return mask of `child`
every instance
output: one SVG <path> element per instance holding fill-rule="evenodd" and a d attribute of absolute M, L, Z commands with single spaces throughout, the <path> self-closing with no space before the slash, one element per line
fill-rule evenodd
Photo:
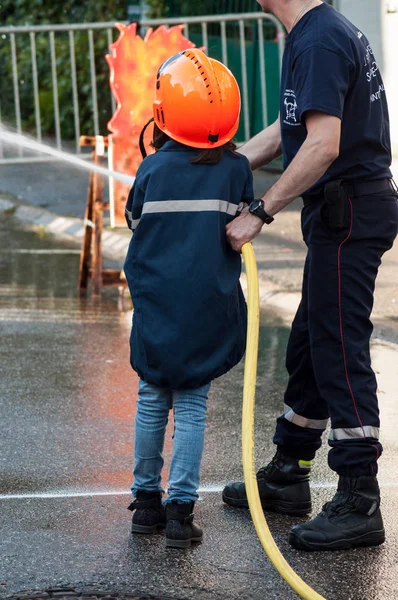
<path fill-rule="evenodd" d="M 154 145 L 156 153 L 147 157 L 140 166 L 126 206 L 126 216 L 129 227 L 134 231 L 124 268 L 134 305 L 133 326 L 131 336 L 131 365 L 140 377 L 136 421 L 133 495 L 137 498 L 128 508 L 133 511 L 132 528 L 133 533 L 151 533 L 166 525 L 166 546 L 184 548 L 202 540 L 202 531 L 193 520 L 193 508 L 198 495 L 206 416 L 206 404 L 211 381 L 227 372 L 239 362 L 244 354 L 246 331 L 246 307 L 240 284 L 241 258 L 227 243 L 225 228 L 238 212 L 241 203 L 253 201 L 253 182 L 249 164 L 231 141 L 239 126 L 240 96 L 236 80 L 227 68 L 197 49 L 182 51 L 161 65 L 157 75 L 154 105 Z M 171 407 L 174 411 L 175 430 L 173 454 L 170 470 L 168 496 L 163 506 L 161 480 L 165 429 Z"/>

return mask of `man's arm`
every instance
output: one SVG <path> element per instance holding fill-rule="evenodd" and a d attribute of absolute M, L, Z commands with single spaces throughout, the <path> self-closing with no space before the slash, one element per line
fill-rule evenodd
<path fill-rule="evenodd" d="M 281 140 L 280 123 L 279 118 L 274 123 L 259 133 L 245 144 L 239 148 L 239 152 L 247 157 L 250 163 L 252 170 L 254 170 L 264 166 L 281 155 Z"/>
<path fill-rule="evenodd" d="M 307 137 L 296 156 L 278 181 L 263 197 L 265 211 L 272 216 L 276 214 L 318 181 L 339 155 L 341 132 L 341 122 L 339 118 L 315 111 L 309 111 L 305 117 L 307 132 Z M 227 225 L 227 236 L 231 245 L 236 251 L 240 251 L 243 244 L 255 238 L 261 231 L 263 224 L 262 220 L 258 217 L 249 213 L 245 213 Z"/>

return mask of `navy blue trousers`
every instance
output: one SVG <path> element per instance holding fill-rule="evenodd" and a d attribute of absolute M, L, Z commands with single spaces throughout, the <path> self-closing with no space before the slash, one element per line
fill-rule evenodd
<path fill-rule="evenodd" d="M 302 231 L 308 250 L 304 271 L 302 299 L 292 326 L 287 352 L 286 365 L 289 375 L 289 380 L 285 395 L 284 415 L 278 418 L 274 442 L 285 454 L 310 461 L 321 444 L 321 436 L 331 418 L 329 466 L 341 476 L 357 476 L 377 473 L 377 461 L 383 451 L 379 439 L 379 414 L 376 379 L 371 364 L 369 345 L 373 326 L 370 319 L 373 306 L 375 282 L 383 254 L 391 248 L 398 231 L 398 206 L 396 193 L 385 193 L 349 199 L 350 221 L 348 228 L 338 232 L 329 229 L 323 217 L 322 201 L 304 206 L 302 213 Z"/>

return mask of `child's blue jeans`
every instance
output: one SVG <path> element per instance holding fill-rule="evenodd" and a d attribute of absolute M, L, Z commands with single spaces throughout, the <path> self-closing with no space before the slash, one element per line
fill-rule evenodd
<path fill-rule="evenodd" d="M 206 406 L 210 383 L 198 389 L 177 391 L 157 387 L 140 380 L 139 385 L 135 433 L 135 449 L 133 495 L 138 491 L 152 492 L 163 491 L 161 485 L 161 473 L 164 462 L 163 457 L 164 437 L 170 409 L 174 408 L 174 443 L 172 459 L 169 474 L 169 485 L 167 502 L 174 500 L 181 502 L 197 501 L 200 478 L 200 468 L 203 451 L 206 417 Z"/>

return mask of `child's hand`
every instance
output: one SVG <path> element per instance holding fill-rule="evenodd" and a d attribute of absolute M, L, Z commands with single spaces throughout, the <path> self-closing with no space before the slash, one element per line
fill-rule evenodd
<path fill-rule="evenodd" d="M 243 245 L 252 240 L 259 234 L 264 224 L 260 218 L 250 213 L 244 213 L 229 223 L 226 227 L 227 238 L 230 244 L 235 251 L 240 252 Z"/>

